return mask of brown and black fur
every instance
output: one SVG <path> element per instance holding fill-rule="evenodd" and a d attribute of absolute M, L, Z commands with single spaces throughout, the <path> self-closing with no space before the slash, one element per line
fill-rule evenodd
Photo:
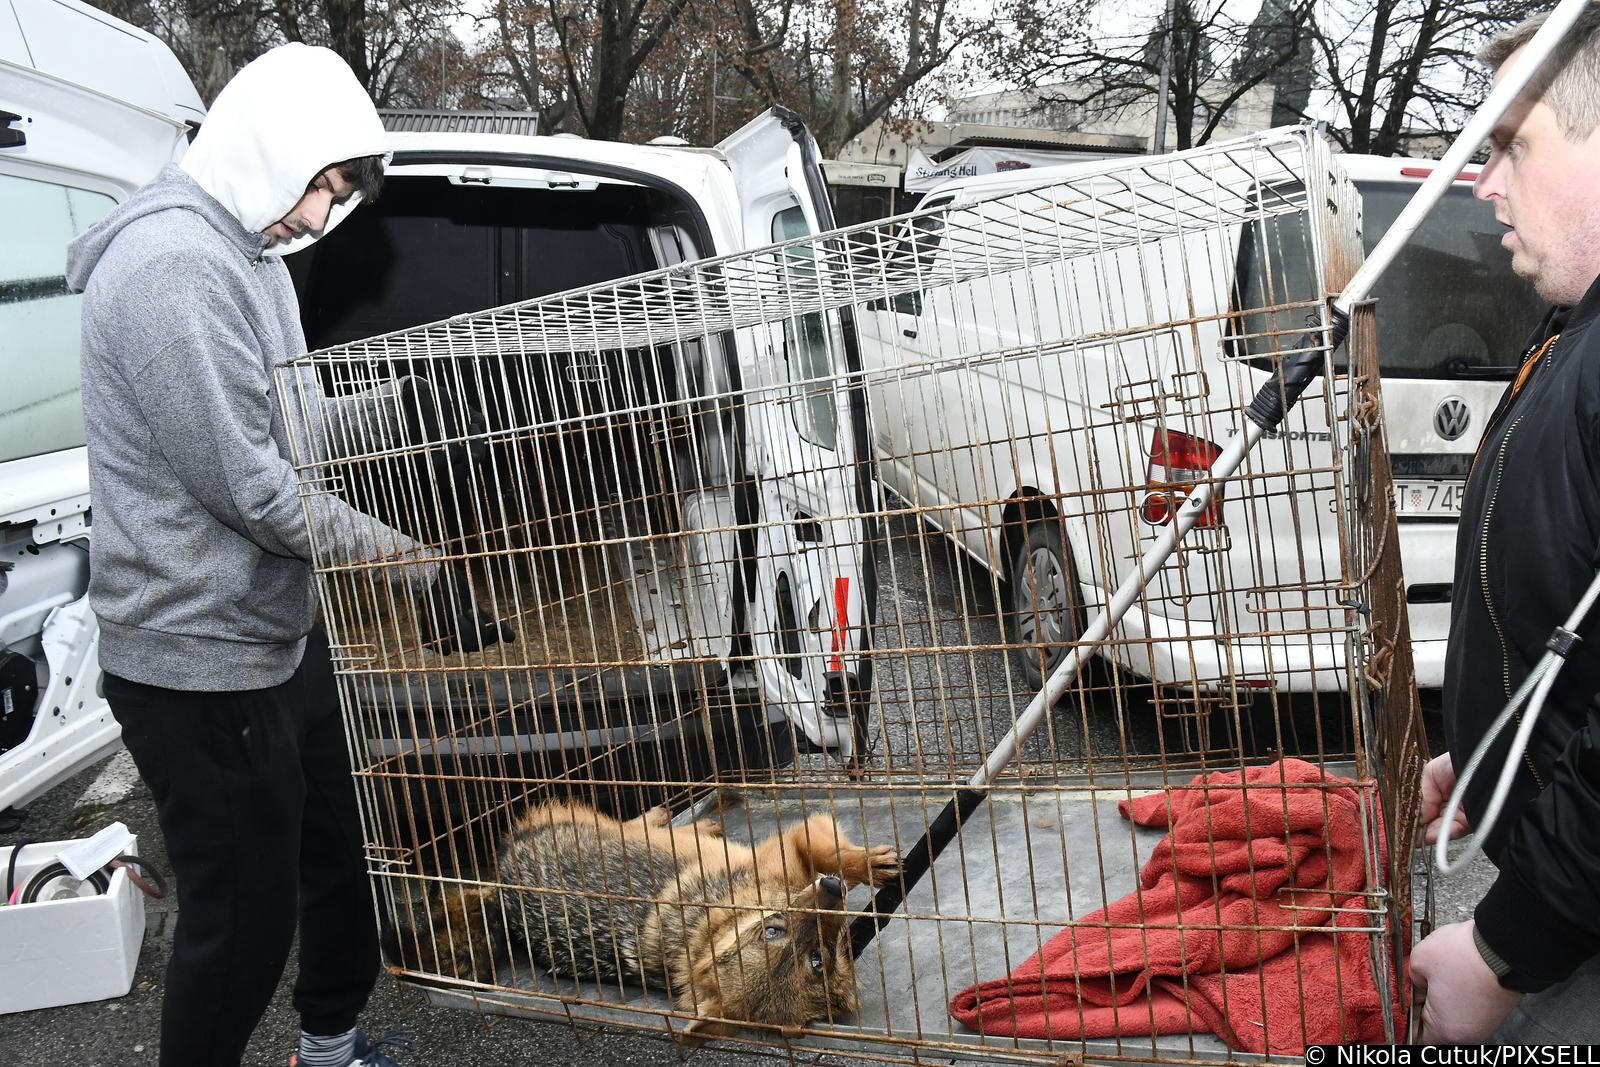
<path fill-rule="evenodd" d="M 856 1013 L 857 999 L 843 895 L 853 884 L 881 885 L 899 872 L 899 856 L 889 847 L 864 848 L 848 840 L 829 816 L 813 816 L 750 848 L 724 839 L 720 823 L 706 821 L 674 828 L 664 807 L 622 823 L 581 803 L 551 802 L 530 809 L 504 838 L 497 858 L 496 887 L 449 892 L 432 914 L 431 930 L 404 931 L 402 941 L 420 950 L 419 969 L 477 981 L 494 981 L 496 964 L 519 954 L 554 974 L 598 982 L 627 981 L 670 992 L 676 1009 L 699 1016 L 687 1029 L 696 1038 L 732 1033 L 740 1021 L 788 1028 Z"/>

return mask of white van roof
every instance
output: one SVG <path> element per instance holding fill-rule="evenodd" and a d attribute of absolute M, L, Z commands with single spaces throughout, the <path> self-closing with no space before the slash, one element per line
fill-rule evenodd
<path fill-rule="evenodd" d="M 1144 157 L 1114 157 L 951 179 L 932 188 L 924 196 L 923 204 L 954 196 L 966 201 L 1033 187 L 1054 181 L 1081 177 L 1100 170 L 1125 169 L 1131 158 L 1154 160 L 1162 157 L 1152 155 Z M 1421 183 L 1438 165 L 1438 161 L 1418 158 L 1373 156 L 1336 153 L 1335 158 L 1353 181 L 1360 182 L 1389 180 Z M 1479 169 L 1475 164 L 1464 169 L 1459 181 L 1471 181 Z"/>
<path fill-rule="evenodd" d="M 37 72 L 122 103 L 181 122 L 198 122 L 204 118 L 205 107 L 187 74 L 170 49 L 156 37 L 77 0 L 0 0 L 0 61 Z"/>

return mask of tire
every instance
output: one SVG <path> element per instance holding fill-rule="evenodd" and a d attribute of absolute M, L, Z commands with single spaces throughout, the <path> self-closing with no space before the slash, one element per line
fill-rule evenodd
<path fill-rule="evenodd" d="M 1065 547 L 1061 524 L 1055 517 L 1031 516 L 1023 520 L 1021 541 L 1011 562 L 1007 616 L 1012 659 L 1031 690 L 1038 691 L 1050 673 L 1064 660 L 1073 643 L 1079 639 L 1085 626 L 1081 589 L 1070 553 Z"/>

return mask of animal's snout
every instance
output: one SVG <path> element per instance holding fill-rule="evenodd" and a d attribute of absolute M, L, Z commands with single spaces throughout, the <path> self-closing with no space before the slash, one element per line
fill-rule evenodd
<path fill-rule="evenodd" d="M 839 877 L 832 875 L 827 875 L 820 878 L 818 884 L 821 893 L 841 901 L 843 900 L 845 893 L 844 883 Z"/>

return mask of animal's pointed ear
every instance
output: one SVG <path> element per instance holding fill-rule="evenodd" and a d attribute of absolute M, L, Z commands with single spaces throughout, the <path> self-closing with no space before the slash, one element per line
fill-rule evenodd
<path fill-rule="evenodd" d="M 691 1021 L 680 1033 L 680 1041 L 690 1048 L 697 1048 L 712 1039 L 730 1036 L 737 1032 L 737 1027 L 720 1019 L 708 1018 L 701 1016 Z M 700 1011 L 715 1015 L 720 1015 L 722 1008 L 719 1002 L 703 1002 L 700 1006 Z"/>

